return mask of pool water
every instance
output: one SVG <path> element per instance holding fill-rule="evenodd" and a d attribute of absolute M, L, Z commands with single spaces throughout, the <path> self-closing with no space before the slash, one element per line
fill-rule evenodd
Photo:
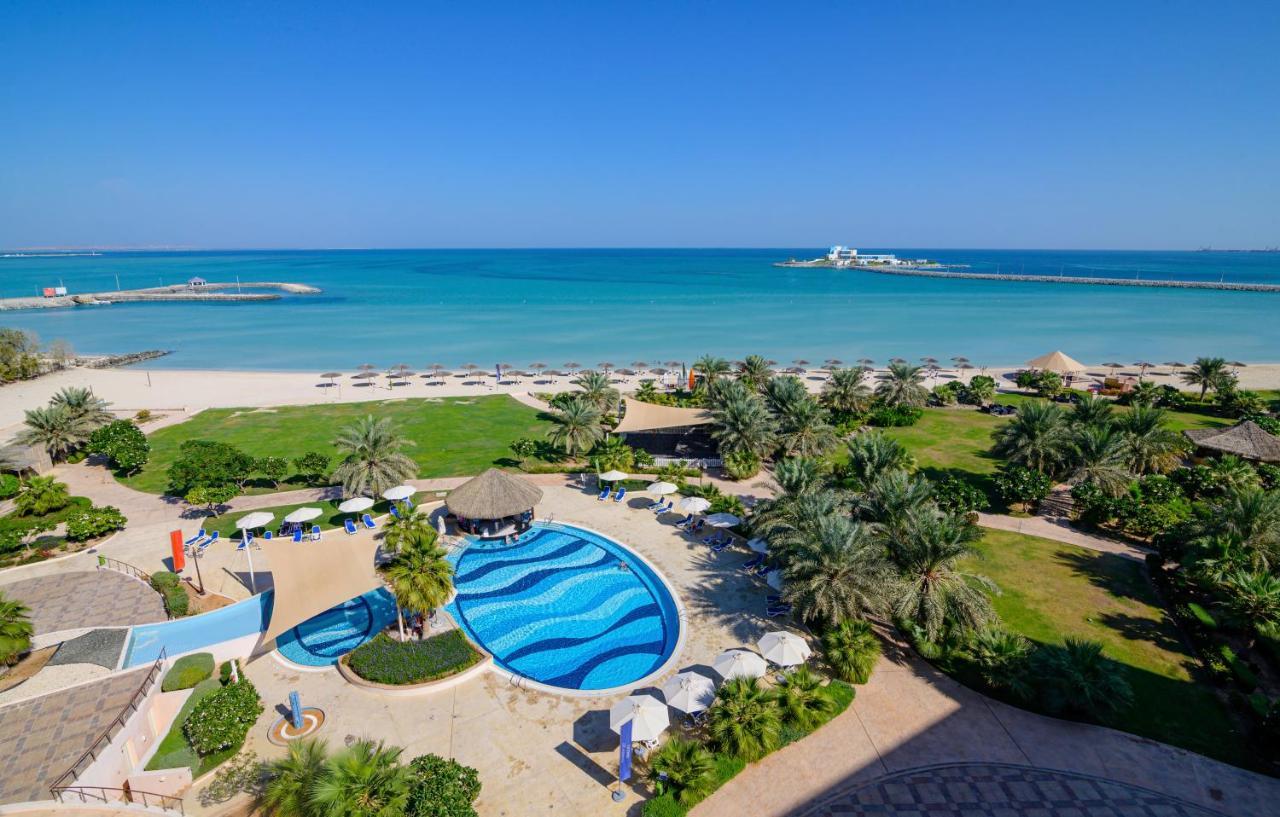
<path fill-rule="evenodd" d="M 397 619 L 394 597 L 386 589 L 378 588 L 330 609 L 300 624 L 277 638 L 277 648 L 281 655 L 290 661 L 305 666 L 321 667 L 333 665 L 340 657 L 362 645 Z"/>
<path fill-rule="evenodd" d="M 631 684 L 657 670 L 673 654 L 679 634 L 679 614 L 668 588 L 642 560 L 620 545 L 600 535 L 568 525 L 537 523 L 511 545 L 498 540 L 475 540 L 454 555 L 456 596 L 447 609 L 468 635 L 491 653 L 499 667 L 549 686 L 596 691 Z"/>

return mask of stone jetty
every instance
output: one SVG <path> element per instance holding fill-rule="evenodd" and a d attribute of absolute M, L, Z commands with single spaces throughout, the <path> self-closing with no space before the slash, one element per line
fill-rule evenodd
<path fill-rule="evenodd" d="M 314 294 L 322 292 L 319 288 L 303 284 L 283 282 L 232 282 L 224 283 L 183 284 L 130 290 L 121 290 L 50 297 L 24 297 L 0 299 L 0 311 L 23 309 L 58 308 L 107 303 L 130 302 L 237 302 L 278 300 L 281 292 L 292 294 Z M 247 291 L 243 290 L 275 290 L 275 292 Z"/>
<path fill-rule="evenodd" d="M 1203 281 L 1184 281 L 1149 279 L 1125 279 L 1102 277 L 1060 276 L 957 272 L 905 267 L 891 267 L 865 266 L 856 269 L 880 274 L 964 280 L 986 280 L 1064 284 L 1218 290 L 1252 292 L 1280 292 L 1280 284 L 1258 284 Z"/>

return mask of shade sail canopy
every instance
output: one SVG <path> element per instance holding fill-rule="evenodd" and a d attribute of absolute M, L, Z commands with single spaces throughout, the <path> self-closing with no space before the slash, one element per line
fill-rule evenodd
<path fill-rule="evenodd" d="M 374 564 L 378 543 L 370 534 L 348 537 L 325 537 L 301 546 L 288 539 L 261 540 L 261 547 L 269 561 L 274 585 L 274 600 L 269 624 L 259 643 L 261 648 L 286 631 L 325 611 L 381 586 Z"/>
<path fill-rule="evenodd" d="M 786 667 L 794 666 L 804 663 L 811 654 L 811 649 L 806 641 L 796 634 L 785 631 L 775 631 L 767 634 L 758 641 L 757 645 L 762 655 L 769 661 L 779 666 Z"/>
<path fill-rule="evenodd" d="M 1189 429 L 1183 432 L 1196 446 L 1203 449 L 1232 454 L 1249 459 L 1266 462 L 1280 462 L 1280 439 L 1268 433 L 1253 421 L 1245 420 L 1227 429 Z"/>
<path fill-rule="evenodd" d="M 763 677 L 767 671 L 767 664 L 761 656 L 751 651 L 740 649 L 730 649 L 720 654 L 713 663 L 713 669 L 728 681 L 738 677 L 755 678 Z"/>
<path fill-rule="evenodd" d="M 615 469 L 604 472 L 599 475 L 599 479 L 605 481 L 614 481 L 623 480 L 628 478 L 628 474 Z"/>
<path fill-rule="evenodd" d="M 688 671 L 677 674 L 663 685 L 662 692 L 668 706 L 687 713 L 699 712 L 707 709 L 715 699 L 715 683 L 711 678 L 696 672 Z"/>
<path fill-rule="evenodd" d="M 375 504 L 374 500 L 368 497 L 355 497 L 342 502 L 338 507 L 339 511 L 346 513 L 354 513 L 366 510 Z"/>
<path fill-rule="evenodd" d="M 242 530 L 258 528 L 266 525 L 274 520 L 274 515 L 266 512 L 254 512 L 243 517 L 236 522 L 236 527 Z"/>
<path fill-rule="evenodd" d="M 669 482 L 663 481 L 659 481 L 648 484 L 647 488 L 647 492 L 656 495 L 661 496 L 673 493 L 678 490 L 678 486 Z"/>
<path fill-rule="evenodd" d="M 416 488 L 410 485 L 399 485 L 385 491 L 382 496 L 388 500 L 397 501 L 402 500 L 411 496 L 417 492 Z"/>
<path fill-rule="evenodd" d="M 632 695 L 616 703 L 610 710 L 610 726 L 613 731 L 620 732 L 624 723 L 629 720 L 632 724 L 632 741 L 646 741 L 655 739 L 669 726 L 669 716 L 666 705 L 651 695 Z"/>
<path fill-rule="evenodd" d="M 629 398 L 624 398 L 625 414 L 613 432 L 622 433 L 648 431 L 704 425 L 711 422 L 710 413 L 703 409 L 662 406 L 642 402 Z"/>
<path fill-rule="evenodd" d="M 680 510 L 691 513 L 699 513 L 710 507 L 710 501 L 702 497 L 693 496 L 684 498 L 677 504 Z"/>
<path fill-rule="evenodd" d="M 297 509 L 284 517 L 284 522 L 295 523 L 299 523 L 309 521 L 322 515 L 324 511 L 320 508 L 314 507 L 303 507 Z"/>
<path fill-rule="evenodd" d="M 1026 365 L 1030 368 L 1051 371 L 1061 374 L 1065 374 L 1084 371 L 1086 367 L 1082 364 L 1061 351 L 1055 351 L 1027 361 Z"/>
<path fill-rule="evenodd" d="M 455 489 L 447 496 L 446 505 L 451 513 L 469 519 L 499 519 L 520 514 L 535 507 L 544 495 L 540 489 L 520 479 L 497 469 L 491 468 Z"/>

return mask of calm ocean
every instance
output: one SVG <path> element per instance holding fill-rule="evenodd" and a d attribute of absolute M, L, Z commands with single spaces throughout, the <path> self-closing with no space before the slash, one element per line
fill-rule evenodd
<path fill-rule="evenodd" d="M 934 356 L 941 360 L 963 354 L 979 365 L 1013 365 L 1057 347 L 1086 362 L 1151 360 L 1157 363 L 1211 353 L 1248 362 L 1280 362 L 1280 294 L 945 280 L 816 268 L 774 268 L 773 261 L 818 256 L 819 249 L 744 250 L 272 251 L 107 254 L 94 257 L 0 258 L 0 296 L 36 295 L 38 287 L 62 284 L 78 292 L 124 289 L 180 282 L 197 275 L 216 281 L 289 281 L 319 286 L 324 294 L 245 304 L 133 304 L 0 313 L 0 324 L 33 330 L 43 339 L 66 338 L 82 353 L 114 353 L 164 347 L 177 353 L 148 364 L 154 367 L 285 370 L 349 369 L 365 361 L 383 367 L 402 362 L 412 366 L 544 362 L 548 364 L 685 360 L 710 352 L 734 359 L 754 352 L 780 361 Z M 1280 253 L 929 250 L 892 248 L 882 251 L 969 265 L 972 271 L 1280 283 Z"/>

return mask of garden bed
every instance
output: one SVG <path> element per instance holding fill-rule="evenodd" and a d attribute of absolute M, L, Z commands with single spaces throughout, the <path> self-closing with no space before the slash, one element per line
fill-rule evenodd
<path fill-rule="evenodd" d="M 422 640 L 399 641 L 383 633 L 342 658 L 338 665 L 343 675 L 357 684 L 393 690 L 434 685 L 489 662 L 489 657 L 473 646 L 460 629 L 456 629 Z"/>

